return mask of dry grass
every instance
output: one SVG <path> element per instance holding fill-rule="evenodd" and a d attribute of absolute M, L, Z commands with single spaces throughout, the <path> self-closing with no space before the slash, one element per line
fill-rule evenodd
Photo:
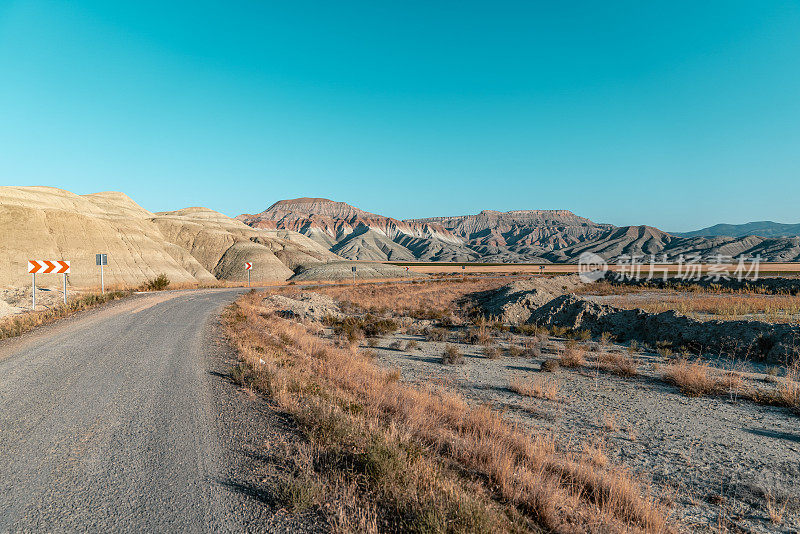
<path fill-rule="evenodd" d="M 800 361 L 796 361 L 787 368 L 787 372 L 783 379 L 778 382 L 777 387 L 777 394 L 782 403 L 787 406 L 796 408 L 800 408 Z"/>
<path fill-rule="evenodd" d="M 681 359 L 664 366 L 663 379 L 676 386 L 687 396 L 698 396 L 737 392 L 742 390 L 742 378 L 734 373 L 722 373 L 712 368 L 710 364 L 703 362 Z"/>
<path fill-rule="evenodd" d="M 775 389 L 763 390 L 758 390 L 750 393 L 749 396 L 753 401 L 763 404 L 788 407 L 800 412 L 800 360 L 790 365 L 786 368 L 785 376 L 771 378 L 775 385 Z"/>
<path fill-rule="evenodd" d="M 604 467 L 610 462 L 605 451 L 605 447 L 603 443 L 599 441 L 595 441 L 594 443 L 588 444 L 584 447 L 584 452 L 589 461 L 594 465 L 598 467 Z"/>
<path fill-rule="evenodd" d="M 520 380 L 516 379 L 510 382 L 509 389 L 519 395 L 541 399 L 554 400 L 558 400 L 558 383 L 554 380 L 546 379 L 541 377 L 537 377 L 533 379 Z"/>
<path fill-rule="evenodd" d="M 559 357 L 559 364 L 563 367 L 570 368 L 583 367 L 586 363 L 584 349 L 579 347 L 566 345 Z"/>
<path fill-rule="evenodd" d="M 262 314 L 257 303 L 263 295 L 247 295 L 225 313 L 226 330 L 245 367 L 238 375 L 239 382 L 264 393 L 295 419 L 309 441 L 305 467 L 294 478 L 309 477 L 326 490 L 302 492 L 337 530 L 365 530 L 445 532 L 518 532 L 546 530 L 560 532 L 662 532 L 672 530 L 657 503 L 642 493 L 643 488 L 620 470 L 598 467 L 588 456 L 559 451 L 552 436 L 535 435 L 504 420 L 502 416 L 487 407 L 470 407 L 459 397 L 434 387 L 414 387 L 400 382 L 357 353 L 335 347 L 308 332 L 303 325 L 279 317 Z"/>
<path fill-rule="evenodd" d="M 645 298 L 628 295 L 622 295 L 611 298 L 607 303 L 619 308 L 630 309 L 639 308 L 651 313 L 659 313 L 672 310 L 687 315 L 714 315 L 724 319 L 738 318 L 750 315 L 762 315 L 764 319 L 776 322 L 790 320 L 800 315 L 800 296 L 745 294 L 720 294 L 692 293 L 676 294 L 661 290 L 658 295 L 652 295 Z"/>
<path fill-rule="evenodd" d="M 483 351 L 485 356 L 490 359 L 499 359 L 502 355 L 502 350 L 497 346 L 488 346 L 490 347 L 485 347 Z"/>
<path fill-rule="evenodd" d="M 599 368 L 622 377 L 632 377 L 638 374 L 637 366 L 635 360 L 628 355 L 616 351 L 614 352 L 602 352 L 597 357 L 597 363 Z"/>
<path fill-rule="evenodd" d="M 518 345 L 510 345 L 508 348 L 508 354 L 513 357 L 520 357 L 524 355 L 526 350 L 522 347 Z"/>
<path fill-rule="evenodd" d="M 489 345 L 495 342 L 493 335 L 485 321 L 480 321 L 476 328 L 472 328 L 467 332 L 466 339 L 467 342 L 473 344 Z"/>
<path fill-rule="evenodd" d="M 11 316 L 0 319 L 0 339 L 15 337 L 32 330 L 39 326 L 52 323 L 60 319 L 68 317 L 78 312 L 132 295 L 130 291 L 107 291 L 103 293 L 91 293 L 69 300 L 66 305 L 59 305 L 49 309 L 41 311 L 29 312 Z"/>
<path fill-rule="evenodd" d="M 404 283 L 373 285 L 363 285 L 319 288 L 313 291 L 328 295 L 340 302 L 346 302 L 365 310 L 391 310 L 398 314 L 408 315 L 420 318 L 439 320 L 450 316 L 458 307 L 458 301 L 469 293 L 496 289 L 508 283 L 510 280 L 477 278 L 464 280 L 460 279 L 423 281 L 413 284 Z"/>
<path fill-rule="evenodd" d="M 771 522 L 775 525 L 782 525 L 784 521 L 784 517 L 789 500 L 786 498 L 782 504 L 774 499 L 770 494 L 765 495 L 766 510 Z"/>
<path fill-rule="evenodd" d="M 559 370 L 560 367 L 558 359 L 551 358 L 544 361 L 541 365 L 542 371 L 549 372 L 555 372 Z"/>
<path fill-rule="evenodd" d="M 442 364 L 453 365 L 457 365 L 464 364 L 465 360 L 463 355 L 455 345 L 447 345 L 443 353 L 441 361 Z"/>
<path fill-rule="evenodd" d="M 618 427 L 616 419 L 613 414 L 608 413 L 604 413 L 601 421 L 601 425 L 606 431 L 613 432 L 617 431 Z"/>

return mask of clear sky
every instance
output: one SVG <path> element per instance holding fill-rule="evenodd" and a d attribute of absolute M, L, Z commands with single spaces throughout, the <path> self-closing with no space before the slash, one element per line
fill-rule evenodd
<path fill-rule="evenodd" d="M 755 220 L 800 221 L 800 3 L 794 1 L 534 2 L 408 1 L 320 2 L 218 1 L 0 0 L 0 183 L 7 185 L 50 185 L 81 193 L 120 189 L 152 212 L 200 204 L 232 215 L 260 211 L 278 199 L 321 195 L 397 218 L 475 213 L 483 209 L 568 209 L 599 222 L 652 225 L 675 231 Z"/>

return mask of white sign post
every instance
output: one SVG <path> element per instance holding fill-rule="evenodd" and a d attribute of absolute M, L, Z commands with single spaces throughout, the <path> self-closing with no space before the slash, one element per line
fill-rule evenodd
<path fill-rule="evenodd" d="M 104 266 L 107 265 L 107 254 L 96 254 L 96 265 L 100 266 L 101 278 L 101 292 L 104 293 Z"/>
<path fill-rule="evenodd" d="M 251 287 L 251 277 L 252 263 L 248 262 L 245 262 L 244 267 L 247 272 L 248 276 L 248 287 Z"/>
<path fill-rule="evenodd" d="M 52 273 L 57 274 L 63 274 L 64 278 L 64 305 L 67 300 L 66 276 L 70 271 L 70 262 L 62 260 L 28 260 L 28 273 L 32 275 L 33 282 L 32 285 L 32 309 L 35 310 L 36 306 L 36 274 L 41 273 L 48 274 Z"/>
<path fill-rule="evenodd" d="M 353 285 L 355 285 L 356 267 L 357 266 L 352 266 L 351 270 L 352 272 Z"/>

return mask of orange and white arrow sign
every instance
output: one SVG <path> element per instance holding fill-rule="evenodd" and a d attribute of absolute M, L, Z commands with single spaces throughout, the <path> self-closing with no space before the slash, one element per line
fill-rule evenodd
<path fill-rule="evenodd" d="M 245 262 L 244 266 L 245 270 L 251 270 L 252 268 L 252 263 L 248 262 Z"/>
<path fill-rule="evenodd" d="M 70 274 L 70 261 L 58 260 L 50 261 L 52 260 L 28 260 L 28 274 L 35 274 L 40 273 L 47 274 L 51 273 L 58 274 Z"/>

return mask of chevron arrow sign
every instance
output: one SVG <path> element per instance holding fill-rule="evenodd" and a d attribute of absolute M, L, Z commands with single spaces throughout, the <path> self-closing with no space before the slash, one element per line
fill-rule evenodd
<path fill-rule="evenodd" d="M 70 274 L 70 261 L 56 260 L 28 260 L 28 274 L 37 274 L 39 273 L 46 274 L 52 273 L 55 274 Z"/>
<path fill-rule="evenodd" d="M 249 270 L 252 269 L 252 263 L 249 262 L 245 262 L 245 270 Z"/>

